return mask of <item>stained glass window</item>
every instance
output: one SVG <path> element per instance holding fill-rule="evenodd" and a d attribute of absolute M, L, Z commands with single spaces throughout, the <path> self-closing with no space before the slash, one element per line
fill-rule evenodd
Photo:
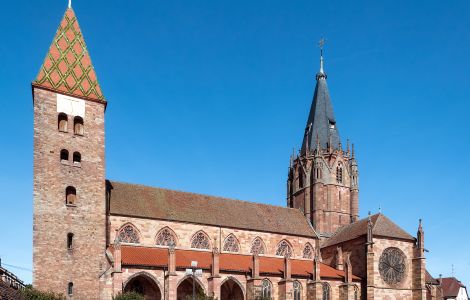
<path fill-rule="evenodd" d="M 156 245 L 165 246 L 176 246 L 176 237 L 174 233 L 170 228 L 167 227 L 162 229 L 157 233 L 156 241 Z"/>
<path fill-rule="evenodd" d="M 191 241 L 191 248 L 202 249 L 208 249 L 210 248 L 210 244 L 208 236 L 202 231 L 198 231 L 193 237 Z"/>
<path fill-rule="evenodd" d="M 265 247 L 264 243 L 260 237 L 256 237 L 253 241 L 251 246 L 250 253 L 265 254 Z"/>
<path fill-rule="evenodd" d="M 236 237 L 232 234 L 230 234 L 225 240 L 224 242 L 223 251 L 234 252 L 239 252 L 239 243 Z"/>
<path fill-rule="evenodd" d="M 313 257 L 313 248 L 310 243 L 307 243 L 304 248 L 303 253 L 303 258 L 310 259 L 314 258 Z"/>
<path fill-rule="evenodd" d="M 127 243 L 131 243 L 138 244 L 140 241 L 139 235 L 137 231 L 132 225 L 128 224 L 129 225 L 126 225 L 119 231 L 118 236 L 120 242 Z"/>
<path fill-rule="evenodd" d="M 290 245 L 286 240 L 282 240 L 278 245 L 277 248 L 276 255 L 281 256 L 287 257 L 291 257 L 292 255 L 292 249 Z"/>

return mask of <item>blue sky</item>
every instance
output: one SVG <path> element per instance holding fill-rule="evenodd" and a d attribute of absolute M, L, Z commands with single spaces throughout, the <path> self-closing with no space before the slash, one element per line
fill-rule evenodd
<path fill-rule="evenodd" d="M 464 1 L 164 1 L 105 1 L 75 0 L 73 5 L 83 31 L 102 89 L 109 103 L 106 115 L 106 142 L 107 178 L 117 180 L 280 205 L 285 205 L 286 175 L 291 149 L 300 145 L 312 97 L 319 57 L 316 45 L 320 37 L 326 37 L 325 69 L 343 145 L 348 137 L 355 143 L 360 171 L 360 212 L 362 217 L 381 208 L 385 214 L 409 232 L 415 234 L 419 218 L 423 218 L 429 270 L 435 276 L 450 276 L 454 264 L 454 275 L 470 285 L 470 242 L 468 238 L 470 199 L 468 180 L 470 142 L 469 138 L 470 84 L 470 1 Z M 67 5 L 66 0 L 43 1 L 5 1 L 0 12 L 1 43 L 0 48 L 1 131 L 0 200 L 0 253 L 3 263 L 32 269 L 32 179 L 33 121 L 30 83 L 37 73 Z M 31 282 L 31 272 L 11 268 L 26 281 Z"/>

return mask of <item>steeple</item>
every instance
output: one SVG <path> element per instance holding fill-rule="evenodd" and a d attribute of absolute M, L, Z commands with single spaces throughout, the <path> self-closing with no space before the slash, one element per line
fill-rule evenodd
<path fill-rule="evenodd" d="M 317 148 L 316 140 L 316 136 L 318 136 L 320 147 L 324 149 L 330 148 L 334 150 L 339 149 L 340 139 L 339 134 L 334 115 L 326 80 L 327 76 L 324 70 L 323 50 L 324 40 L 322 39 L 319 44 L 321 49 L 320 58 L 320 69 L 316 76 L 316 81 L 317 81 L 310 111 L 306 126 L 307 130 L 305 132 L 301 150 L 302 155 L 306 152 L 307 148 L 310 153 Z"/>
<path fill-rule="evenodd" d="M 33 82 L 33 86 L 40 87 L 60 93 L 87 99 L 105 101 L 92 64 L 91 59 L 76 17 L 69 0 L 69 4 L 44 61 L 36 78 Z"/>

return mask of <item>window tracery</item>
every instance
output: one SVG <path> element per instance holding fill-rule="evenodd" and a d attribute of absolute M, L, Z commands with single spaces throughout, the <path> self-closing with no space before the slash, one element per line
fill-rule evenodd
<path fill-rule="evenodd" d="M 313 248 L 310 243 L 307 243 L 304 248 L 303 253 L 303 258 L 310 259 L 314 258 L 313 257 Z"/>
<path fill-rule="evenodd" d="M 300 300 L 301 298 L 301 292 L 302 288 L 301 283 L 297 280 L 295 280 L 293 284 L 294 292 L 294 300 Z"/>
<path fill-rule="evenodd" d="M 292 249 L 290 245 L 286 240 L 282 240 L 278 245 L 277 248 L 276 255 L 281 256 L 287 257 L 291 257 L 292 255 Z"/>
<path fill-rule="evenodd" d="M 176 236 L 172 230 L 169 228 L 168 227 L 161 229 L 157 234 L 156 241 L 156 245 L 165 246 L 176 246 L 176 240 L 177 242 Z"/>
<path fill-rule="evenodd" d="M 230 234 L 225 240 L 224 242 L 223 251 L 234 252 L 239 252 L 239 243 L 236 237 L 232 234 Z"/>
<path fill-rule="evenodd" d="M 325 300 L 329 300 L 330 298 L 330 287 L 328 283 L 323 283 L 322 290 L 323 288 L 323 292 L 322 299 Z"/>
<path fill-rule="evenodd" d="M 208 249 L 210 248 L 210 244 L 208 236 L 202 231 L 198 231 L 193 237 L 191 241 L 191 248 L 200 249 Z"/>
<path fill-rule="evenodd" d="M 271 299 L 272 291 L 272 287 L 271 283 L 268 279 L 264 279 L 262 283 L 262 295 L 261 295 L 263 299 Z"/>
<path fill-rule="evenodd" d="M 125 243 L 132 243 L 136 244 L 140 243 L 140 239 L 139 234 L 135 228 L 131 225 L 129 224 L 127 225 L 126 225 L 119 231 L 118 236 L 119 241 Z"/>
<path fill-rule="evenodd" d="M 251 246 L 250 253 L 263 254 L 265 254 L 265 247 L 264 243 L 260 237 L 256 237 L 253 241 Z"/>

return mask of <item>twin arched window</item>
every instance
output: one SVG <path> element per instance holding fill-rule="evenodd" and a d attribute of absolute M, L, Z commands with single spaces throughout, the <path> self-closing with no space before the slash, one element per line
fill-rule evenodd
<path fill-rule="evenodd" d="M 60 152 L 60 161 L 64 163 L 68 163 L 69 159 L 69 151 L 65 149 L 62 149 Z M 81 162 L 81 154 L 77 151 L 73 153 L 73 162 L 75 165 L 79 165 Z"/>
<path fill-rule="evenodd" d="M 127 224 L 120 229 L 118 233 L 118 238 L 120 242 L 127 243 L 139 244 L 140 243 L 140 239 L 139 234 L 137 230 L 133 225 Z"/>
<path fill-rule="evenodd" d="M 266 249 L 265 245 L 263 241 L 260 237 L 256 237 L 251 244 L 250 253 L 257 254 L 265 254 L 266 250 Z"/>
<path fill-rule="evenodd" d="M 75 135 L 83 135 L 84 133 L 84 125 L 83 118 L 79 116 L 75 116 L 77 117 L 74 117 L 74 125 L 73 130 Z M 63 113 L 59 113 L 58 118 L 58 130 L 61 132 L 68 132 L 68 118 L 67 114 Z"/>
<path fill-rule="evenodd" d="M 208 237 L 203 231 L 199 231 L 192 237 L 191 242 L 191 248 L 200 249 L 210 249 L 210 242 Z"/>
<path fill-rule="evenodd" d="M 156 245 L 165 246 L 176 246 L 177 242 L 176 236 L 174 232 L 169 228 L 165 227 L 158 232 L 156 238 Z"/>
<path fill-rule="evenodd" d="M 236 237 L 232 234 L 230 234 L 225 240 L 224 242 L 223 251 L 232 252 L 239 252 L 239 243 Z"/>
<path fill-rule="evenodd" d="M 277 247 L 276 254 L 277 256 L 292 257 L 292 248 L 290 244 L 286 240 L 282 240 L 278 245 Z"/>
<path fill-rule="evenodd" d="M 75 187 L 71 186 L 68 186 L 66 189 L 66 205 L 75 205 L 76 199 L 76 191 Z"/>

